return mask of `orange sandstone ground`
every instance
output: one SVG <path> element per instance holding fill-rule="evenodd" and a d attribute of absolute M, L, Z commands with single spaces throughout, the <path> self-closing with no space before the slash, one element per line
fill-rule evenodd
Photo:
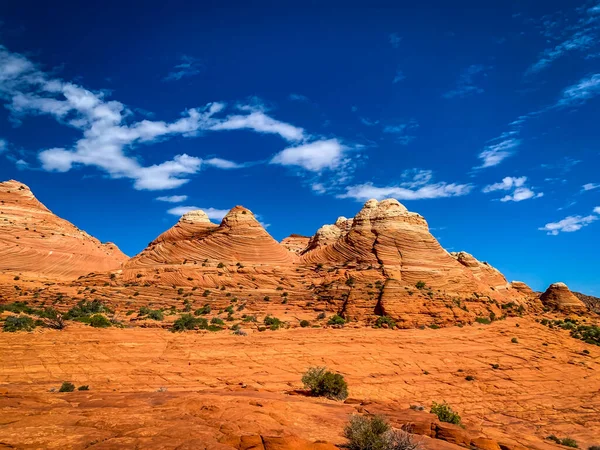
<path fill-rule="evenodd" d="M 551 330 L 528 319 L 512 318 L 491 324 L 420 330 L 377 330 L 365 328 L 327 329 L 291 329 L 235 336 L 228 333 L 190 332 L 175 334 L 159 329 L 95 329 L 75 324 L 62 331 L 43 330 L 30 333 L 0 333 L 0 448 L 224 448 L 242 448 L 240 436 L 288 437 L 294 435 L 309 442 L 319 440 L 343 445 L 342 429 L 350 414 L 357 412 L 382 412 L 401 422 L 405 418 L 428 422 L 429 414 L 406 410 L 412 405 L 445 400 L 461 414 L 470 438 L 485 437 L 511 448 L 561 448 L 543 439 L 550 434 L 575 438 L 583 449 L 600 442 L 600 349 L 569 337 L 566 331 Z M 307 367 L 322 364 L 343 374 L 350 387 L 350 400 L 344 403 L 292 394 L 302 387 L 300 377 Z M 48 392 L 65 381 L 90 385 L 90 391 L 67 393 Z M 422 437 L 424 448 L 460 448 L 444 441 Z M 274 448 L 312 448 L 287 446 Z"/>

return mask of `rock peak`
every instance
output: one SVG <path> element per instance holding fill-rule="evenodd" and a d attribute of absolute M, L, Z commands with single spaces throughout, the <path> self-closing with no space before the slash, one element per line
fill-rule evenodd
<path fill-rule="evenodd" d="M 223 219 L 220 226 L 230 227 L 237 226 L 245 224 L 248 225 L 248 224 L 261 226 L 257 220 L 252 212 L 248 209 L 240 205 L 237 205 L 228 212 Z"/>
<path fill-rule="evenodd" d="M 182 215 L 179 221 L 189 223 L 210 223 L 210 220 L 208 216 L 204 211 L 200 210 L 193 210 Z"/>

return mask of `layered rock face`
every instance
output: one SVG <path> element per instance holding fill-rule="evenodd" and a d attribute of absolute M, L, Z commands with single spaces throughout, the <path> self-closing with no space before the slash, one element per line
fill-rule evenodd
<path fill-rule="evenodd" d="M 321 245 L 310 245 L 301 258 L 305 264 L 350 265 L 362 268 L 379 268 L 385 277 L 413 285 L 420 281 L 435 289 L 447 289 L 451 292 L 475 291 L 481 288 L 481 284 L 473 274 L 441 247 L 429 231 L 427 223 L 423 217 L 418 214 L 410 212 L 394 198 L 380 201 L 369 200 L 350 223 L 346 230 L 336 226 L 330 226 L 326 229 L 329 233 L 325 234 L 323 228 L 315 236 L 311 242 L 321 242 Z M 333 233 L 338 233 L 336 238 Z"/>
<path fill-rule="evenodd" d="M 539 297 L 544 306 L 555 310 L 568 313 L 572 312 L 575 313 L 585 313 L 588 309 L 585 304 L 570 291 L 566 284 L 559 282 L 550 285 L 546 291 Z"/>
<path fill-rule="evenodd" d="M 510 287 L 504 275 L 499 271 L 486 262 L 480 262 L 470 254 L 465 252 L 455 252 L 450 253 L 456 260 L 471 271 L 477 280 L 488 286 L 493 287 L 498 290 L 502 290 Z"/>
<path fill-rule="evenodd" d="M 12 180 L 0 183 L 0 271 L 13 272 L 30 276 L 38 276 L 56 279 L 71 279 L 96 271 L 107 271 L 117 269 L 128 259 L 113 243 L 103 244 L 69 222 L 56 216 L 40 202 L 35 197 L 29 188 L 20 182 Z"/>
<path fill-rule="evenodd" d="M 220 225 L 212 224 L 203 211 L 194 211 L 183 216 L 177 224 L 157 238 L 141 253 L 129 261 L 124 267 L 124 279 L 143 278 L 149 282 L 148 276 L 152 274 L 151 281 L 180 283 L 207 286 L 213 286 L 224 280 L 217 278 L 226 272 L 228 281 L 233 282 L 232 276 L 241 276 L 240 280 L 247 281 L 250 272 L 270 274 L 274 268 L 291 266 L 297 258 L 295 254 L 271 237 L 256 219 L 251 211 L 241 206 L 235 206 L 223 219 Z"/>
<path fill-rule="evenodd" d="M 299 255 L 305 250 L 309 243 L 311 238 L 309 237 L 296 234 L 292 234 L 281 241 L 281 245 L 283 246 L 293 253 Z"/>

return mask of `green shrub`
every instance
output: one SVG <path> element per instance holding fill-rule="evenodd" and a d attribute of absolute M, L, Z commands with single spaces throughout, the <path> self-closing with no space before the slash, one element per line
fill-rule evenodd
<path fill-rule="evenodd" d="M 224 325 L 224 321 L 221 319 L 217 317 L 213 317 L 211 320 L 211 324 L 216 325 Z"/>
<path fill-rule="evenodd" d="M 452 410 L 450 406 L 446 402 L 440 403 L 433 402 L 430 412 L 436 415 L 440 421 L 455 424 L 460 426 L 461 420 L 460 415 Z"/>
<path fill-rule="evenodd" d="M 205 304 L 202 308 L 197 309 L 194 313 L 194 315 L 198 316 L 199 315 L 205 315 L 210 313 L 211 311 L 211 307 L 209 304 Z"/>
<path fill-rule="evenodd" d="M 554 435 L 552 434 L 548 436 L 547 435 L 546 439 L 554 442 L 560 445 L 561 444 L 561 440 L 557 437 Z"/>
<path fill-rule="evenodd" d="M 571 438 L 567 437 L 561 440 L 561 444 L 564 446 L 565 446 L 573 448 L 578 448 L 578 444 L 577 444 L 576 440 L 575 440 Z"/>
<path fill-rule="evenodd" d="M 400 431 L 392 430 L 386 420 L 380 416 L 374 416 L 369 418 L 357 415 L 352 415 L 344 430 L 344 435 L 349 442 L 345 447 L 351 450 L 415 450 L 420 448 L 420 444 L 414 441 L 412 435 L 404 431 Z"/>
<path fill-rule="evenodd" d="M 75 385 L 69 382 L 63 382 L 60 388 L 59 387 L 59 392 L 73 392 L 75 389 Z"/>
<path fill-rule="evenodd" d="M 384 324 L 387 324 L 389 328 L 394 328 L 396 325 L 395 321 L 392 318 L 388 316 L 381 316 L 376 320 L 375 325 L 377 328 L 381 328 Z"/>
<path fill-rule="evenodd" d="M 478 317 L 474 320 L 478 323 L 483 324 L 490 324 L 491 322 L 489 318 L 482 317 Z"/>
<path fill-rule="evenodd" d="M 515 337 L 514 336 L 511 340 L 511 343 L 518 343 L 518 339 Z"/>
<path fill-rule="evenodd" d="M 283 322 L 279 319 L 275 317 L 267 316 L 266 316 L 264 320 L 264 324 L 269 327 L 272 331 L 279 329 L 283 324 Z"/>
<path fill-rule="evenodd" d="M 36 328 L 36 325 L 32 318 L 27 316 L 18 316 L 20 317 L 13 316 L 9 316 L 4 323 L 3 332 L 32 331 Z"/>
<path fill-rule="evenodd" d="M 87 391 L 89 390 L 89 386 L 87 385 L 83 385 L 78 387 L 78 391 Z"/>
<path fill-rule="evenodd" d="M 328 371 L 325 367 L 312 367 L 303 375 L 302 380 L 305 388 L 310 389 L 312 395 L 325 397 L 336 400 L 345 400 L 348 396 L 347 384 L 342 375 Z"/>
<path fill-rule="evenodd" d="M 426 287 L 426 283 L 422 281 L 418 281 L 415 285 L 416 288 L 422 290 L 420 289 L 424 289 Z"/>
<path fill-rule="evenodd" d="M 96 328 L 104 328 L 111 327 L 111 322 L 104 316 L 100 314 L 96 314 L 96 315 L 91 316 L 89 320 L 89 325 Z"/>
<path fill-rule="evenodd" d="M 303 328 L 308 327 L 310 326 L 310 322 L 307 320 L 303 320 L 300 322 L 300 326 Z"/>
<path fill-rule="evenodd" d="M 95 314 L 107 312 L 111 312 L 112 311 L 100 302 L 101 301 L 95 300 L 89 302 L 85 300 L 82 300 L 77 303 L 77 305 L 69 310 L 65 315 L 65 319 L 75 319 L 85 317 Z"/>
<path fill-rule="evenodd" d="M 154 320 L 158 321 L 162 321 L 164 319 L 164 315 L 162 311 L 160 310 L 151 310 L 148 314 L 148 318 Z"/>
<path fill-rule="evenodd" d="M 171 331 L 176 332 L 181 332 L 187 330 L 192 330 L 196 328 L 202 329 L 206 329 L 208 327 L 208 323 L 206 319 L 202 318 L 196 318 L 190 314 L 182 314 L 173 324 Z"/>
<path fill-rule="evenodd" d="M 330 317 L 327 323 L 329 325 L 343 325 L 346 323 L 345 319 L 340 316 L 336 314 Z"/>

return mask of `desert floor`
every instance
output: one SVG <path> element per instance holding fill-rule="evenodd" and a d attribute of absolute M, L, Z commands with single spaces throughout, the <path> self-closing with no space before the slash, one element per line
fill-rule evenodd
<path fill-rule="evenodd" d="M 543 439 L 550 434 L 577 439 L 581 448 L 600 444 L 600 348 L 573 339 L 564 330 L 551 330 L 525 318 L 513 319 L 483 325 L 419 330 L 378 330 L 367 328 L 323 329 L 295 329 L 252 333 L 246 337 L 223 332 L 195 332 L 173 333 L 160 329 L 96 329 L 73 323 L 64 331 L 43 330 L 30 333 L 0 333 L 0 448 L 232 448 L 226 444 L 235 437 L 247 434 L 280 435 L 292 434 L 308 440 L 322 440 L 343 445 L 342 431 L 350 413 L 369 411 L 370 404 L 403 410 L 417 403 L 429 407 L 433 401 L 446 401 L 461 415 L 468 432 L 508 443 L 519 443 L 528 448 L 561 448 Z M 297 394 L 303 373 L 309 366 L 326 366 L 345 375 L 350 391 L 350 400 L 344 403 Z M 70 393 L 53 392 L 64 381 L 89 386 L 90 390 Z M 438 447 L 425 439 L 424 448 L 454 448 L 440 442 Z"/>

